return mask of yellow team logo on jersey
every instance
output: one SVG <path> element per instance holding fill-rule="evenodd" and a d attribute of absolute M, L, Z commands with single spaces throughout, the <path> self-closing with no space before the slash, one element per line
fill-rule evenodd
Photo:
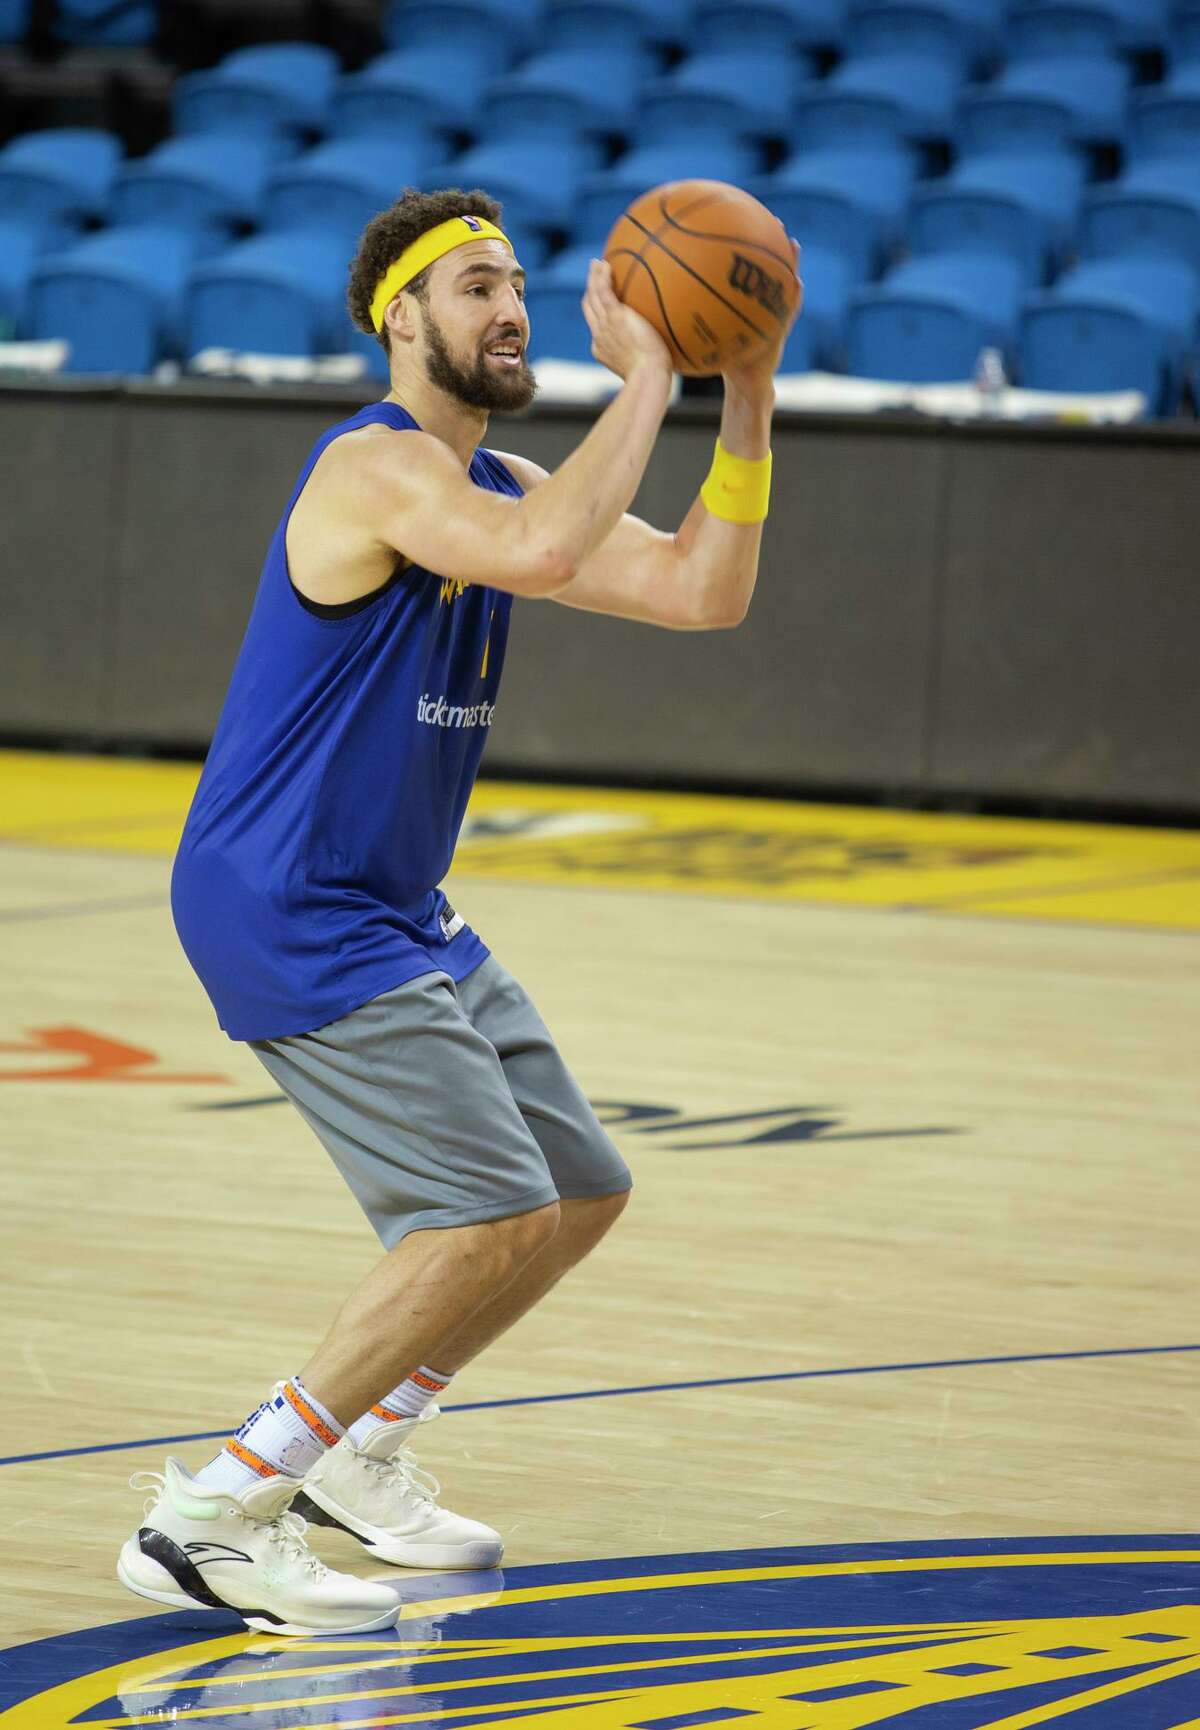
<path fill-rule="evenodd" d="M 466 582 L 460 579 L 442 579 L 440 583 L 439 598 L 439 605 L 444 604 L 450 605 L 465 592 Z"/>

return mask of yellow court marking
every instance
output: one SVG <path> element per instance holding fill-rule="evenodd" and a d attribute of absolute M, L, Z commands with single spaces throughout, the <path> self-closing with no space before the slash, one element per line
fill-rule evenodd
<path fill-rule="evenodd" d="M 475 791 L 454 865 L 458 875 L 526 883 L 650 890 L 744 898 L 1200 930 L 1200 832 L 860 808 L 780 801 L 523 784 L 481 783 Z M 0 840 L 54 848 L 172 856 L 200 773 L 197 765 L 33 752 L 0 752 Z"/>
<path fill-rule="evenodd" d="M 911 1708 L 945 1698 L 944 1672 L 929 1669 L 938 1661 L 931 1645 L 907 1642 L 927 1631 L 944 1635 L 951 1649 L 969 1640 L 972 1660 L 1005 1670 L 1007 1687 L 1044 1679 L 1049 1658 L 1056 1676 L 1096 1677 L 1087 1700 L 1106 1699 L 1197 1668 L 1195 1650 L 1155 1667 L 1155 1674 L 1105 1681 L 1103 1671 L 1128 1667 L 1129 1655 L 1123 1643 L 1131 1626 L 1140 1633 L 1168 1622 L 1173 1639 L 1184 1625 L 1194 1646 L 1196 1607 L 1175 1605 L 1171 1609 L 1102 1616 L 1040 1617 L 904 1625 L 901 1649 L 871 1657 L 872 1670 L 907 1688 L 906 1703 Z M 557 1583 L 404 1605 L 400 1621 L 483 1607 L 738 1582 L 1010 1568 L 1197 1563 L 1200 1550 L 1058 1552 L 929 1556 L 741 1567 Z M 204 1664 L 253 1652 L 321 1650 L 335 1661 L 323 1674 L 345 1676 L 344 1654 L 395 1654 L 396 1642 L 350 1637 L 282 1644 L 247 1633 L 129 1660 L 50 1689 L 0 1715 L 4 1730 L 64 1730 L 76 1715 L 111 1697 L 175 1687 L 179 1667 L 190 1673 L 192 1688 L 235 1686 L 242 1678 L 233 1672 L 205 1681 L 194 1674 Z M 735 1705 L 768 1719 L 767 1730 L 794 1730 L 796 1672 L 783 1667 L 771 1674 L 682 1680 L 641 1691 L 636 1680 L 605 1690 L 537 1696 L 538 1713 L 552 1715 L 558 1730 L 585 1716 L 606 1730 L 624 1730 L 651 1708 L 656 1717 Z M 288 1684 L 311 1670 L 277 1673 L 282 1696 L 253 1702 L 167 1707 L 172 1722 L 206 1719 L 256 1723 L 285 1710 L 421 1696 L 420 1710 L 308 1726 L 308 1730 L 351 1730 L 351 1725 L 396 1725 L 452 1716 L 457 1719 L 502 1717 L 531 1704 L 519 1694 L 502 1704 L 440 1706 L 441 1694 L 483 1685 L 501 1692 L 533 1680 L 568 1680 L 595 1672 L 589 1666 L 435 1683 L 438 1700 L 424 1698 L 428 1682 L 292 1697 Z M 888 1704 L 845 1699 L 825 1709 L 820 1730 L 857 1730 L 893 1714 Z M 597 1642 L 511 1637 L 492 1642 L 484 1635 L 448 1643 L 486 1658 Z M 823 1688 L 861 1677 L 862 1651 L 801 1673 Z M 90 1719 L 97 1730 L 163 1722 L 163 1708 Z M 1063 1701 L 993 1722 L 1017 1730 L 1063 1715 Z M 953 1688 L 955 1698 L 993 1691 L 991 1676 Z M 694 1662 L 685 1657 L 649 1666 L 617 1662 L 613 1674 Z M 891 1623 L 863 1630 L 890 1643 L 897 1631 Z M 813 1627 L 794 1652 L 803 1652 L 820 1629 Z M 1077 1657 L 1045 1650 L 1080 1645 Z M 712 1632 L 681 1638 L 721 1639 Z M 624 1636 L 610 1633 L 606 1638 L 620 1646 Z M 926 1690 L 926 1700 L 916 1697 L 916 1683 Z"/>

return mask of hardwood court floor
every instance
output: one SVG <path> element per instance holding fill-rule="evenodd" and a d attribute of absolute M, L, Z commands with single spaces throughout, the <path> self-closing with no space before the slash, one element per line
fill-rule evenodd
<path fill-rule="evenodd" d="M 722 1548 L 934 1538 L 1189 1532 L 1200 1510 L 1197 1278 L 1200 835 L 492 785 L 479 789 L 451 896 L 531 991 L 636 1172 L 635 1202 L 608 1243 L 539 1310 L 457 1380 L 449 1411 L 421 1449 L 452 1503 L 501 1527 L 512 1564 Z M 374 1241 L 315 1140 L 246 1049 L 225 1039 L 175 940 L 166 899 L 171 855 L 198 770 L 190 766 L 0 753 L 0 920 L 5 960 L 0 1042 L 7 1324 L 0 1339 L 0 1645 L 153 1612 L 116 1585 L 113 1556 L 141 1510 L 127 1474 L 161 1464 L 162 1438 L 224 1431 L 302 1360 L 342 1295 L 375 1256 Z M 320 1536 L 327 1560 L 360 1567 L 350 1542 Z M 203 1439 L 177 1448 L 196 1467 L 214 1451 Z M 511 1406 L 527 1397 L 651 1388 Z"/>

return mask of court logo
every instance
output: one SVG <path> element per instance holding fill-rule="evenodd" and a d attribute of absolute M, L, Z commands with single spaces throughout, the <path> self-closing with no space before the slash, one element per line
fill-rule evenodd
<path fill-rule="evenodd" d="M 8 1651 L 0 1685 L 3 1730 L 102 1723 L 108 1729 L 178 1720 L 310 1730 L 337 1724 L 473 1726 L 530 1718 L 558 1730 L 685 1730 L 740 1718 L 757 1730 L 853 1730 L 886 1723 L 898 1730 L 1015 1730 L 1056 1724 L 1154 1730 L 1195 1722 L 1200 1709 L 1200 1549 L 1193 1538 L 1117 1538 L 906 1544 L 707 1553 L 514 1570 L 508 1574 L 431 1576 L 396 1584 L 405 1600 L 397 1628 L 380 1634 L 293 1641 L 239 1631 L 217 1614 L 155 1616 Z"/>

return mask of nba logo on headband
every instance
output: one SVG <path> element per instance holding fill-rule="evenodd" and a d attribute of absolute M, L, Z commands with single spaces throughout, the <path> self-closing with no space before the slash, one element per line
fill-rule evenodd
<path fill-rule="evenodd" d="M 477 232 L 481 229 L 481 224 L 478 218 L 470 215 L 464 215 L 461 220 L 472 230 Z"/>

